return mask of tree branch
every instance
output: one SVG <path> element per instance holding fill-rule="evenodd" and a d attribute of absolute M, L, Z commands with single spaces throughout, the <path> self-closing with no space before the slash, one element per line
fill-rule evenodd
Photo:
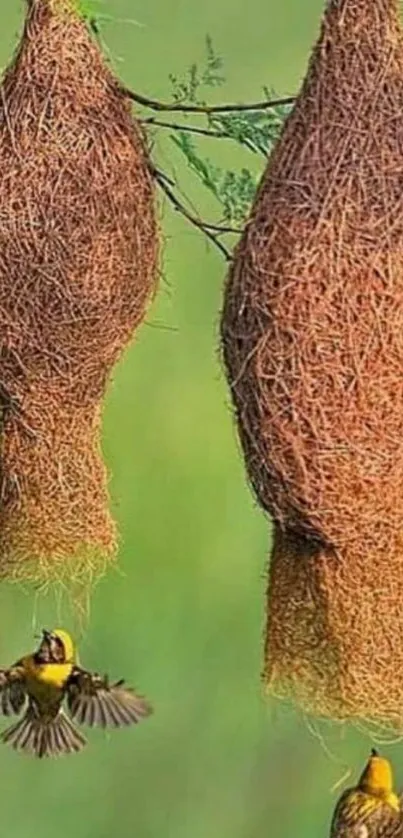
<path fill-rule="evenodd" d="M 138 120 L 142 124 L 191 133 L 205 136 L 217 139 L 218 138 L 227 139 L 240 144 L 244 146 L 255 154 L 258 153 L 267 159 L 267 150 L 260 147 L 256 147 L 246 138 L 241 139 L 233 136 L 224 131 L 217 131 L 196 126 L 166 122 L 153 117 L 141 118 Z"/>
<path fill-rule="evenodd" d="M 174 131 L 186 131 L 190 134 L 200 134 L 204 137 L 212 137 L 217 140 L 231 140 L 242 145 L 254 154 L 260 154 L 267 160 L 267 150 L 258 146 L 254 146 L 252 142 L 247 138 L 233 137 L 225 131 L 215 131 L 210 128 L 200 128 L 196 125 L 187 125 L 174 122 L 165 122 L 161 119 L 157 119 L 153 116 L 149 116 L 144 119 L 139 119 L 142 125 L 154 125 L 158 128 L 170 128 Z"/>
<path fill-rule="evenodd" d="M 146 97 L 131 90 L 124 85 L 120 85 L 119 88 L 121 93 L 133 101 L 147 108 L 157 111 L 174 112 L 207 114 L 216 113 L 222 113 L 234 111 L 252 111 L 265 110 L 273 107 L 291 104 L 295 101 L 295 97 L 287 97 L 271 100 L 264 100 L 259 102 L 247 104 L 202 105 L 181 104 L 177 102 L 170 103 L 166 103 Z"/>
<path fill-rule="evenodd" d="M 216 131 L 195 126 L 192 126 L 184 124 L 179 124 L 162 121 L 154 117 L 149 117 L 138 120 L 143 124 L 175 130 L 198 134 L 215 138 L 219 138 L 234 139 L 225 132 Z"/>
<path fill-rule="evenodd" d="M 189 222 L 203 233 L 220 251 L 227 261 L 231 261 L 232 257 L 230 252 L 222 243 L 219 239 L 217 234 L 230 233 L 241 233 L 239 229 L 223 225 L 212 224 L 205 222 L 197 216 L 192 214 L 182 202 L 177 197 L 171 187 L 172 181 L 165 173 L 152 166 L 151 171 L 158 184 L 169 200 L 175 210 L 183 215 Z"/>

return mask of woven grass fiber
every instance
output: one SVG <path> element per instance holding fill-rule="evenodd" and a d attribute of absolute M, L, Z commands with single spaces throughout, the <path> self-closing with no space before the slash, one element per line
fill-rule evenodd
<path fill-rule="evenodd" d="M 96 573 L 116 554 L 116 528 L 109 511 L 107 475 L 100 448 L 101 405 L 110 372 L 141 321 L 156 287 L 158 246 L 153 187 L 143 135 L 88 29 L 70 0 L 30 0 L 22 38 L 12 63 L 5 72 L 0 91 L 0 373 L 2 408 L 2 431 L 0 465 L 0 575 L 44 581 Z"/>
<path fill-rule="evenodd" d="M 248 473 L 260 505 L 274 518 L 275 528 L 268 588 L 264 678 L 269 692 L 296 700 L 305 710 L 336 719 L 366 719 L 403 730 L 403 100 L 403 43 L 397 0 L 329 0 L 303 85 L 264 173 L 250 217 L 237 249 L 226 287 L 221 326 L 224 359 Z"/>

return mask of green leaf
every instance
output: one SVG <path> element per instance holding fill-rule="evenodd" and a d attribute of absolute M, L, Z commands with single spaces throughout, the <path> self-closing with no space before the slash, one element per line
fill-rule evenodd
<path fill-rule="evenodd" d="M 260 173 L 256 174 L 245 166 L 238 171 L 218 166 L 202 152 L 191 131 L 192 127 L 189 123 L 189 131 L 174 129 L 170 137 L 183 156 L 186 162 L 203 186 L 211 192 L 221 207 L 222 219 L 227 225 L 244 223 L 249 213 L 260 178 Z M 262 157 L 266 158 L 277 141 L 291 106 L 287 105 L 280 105 L 261 109 L 206 113 L 204 117 L 209 131 L 220 135 L 220 143 L 226 138 Z M 203 98 L 204 88 L 220 85 L 224 82 L 223 61 L 214 49 L 211 37 L 207 35 L 205 43 L 205 60 L 201 70 L 195 62 L 188 69 L 183 78 L 171 74 L 169 78 L 172 86 L 174 100 L 179 103 L 206 106 Z M 275 91 L 263 85 L 264 96 L 268 102 L 277 98 Z M 183 118 L 189 120 L 191 116 L 184 111 Z"/>
<path fill-rule="evenodd" d="M 205 100 L 202 94 L 203 87 L 215 87 L 221 85 L 225 80 L 224 76 L 220 73 L 223 65 L 223 59 L 217 55 L 213 47 L 211 36 L 206 36 L 205 46 L 206 56 L 201 70 L 197 63 L 193 63 L 187 70 L 184 78 L 180 79 L 174 74 L 169 74 L 169 79 L 171 83 L 174 102 L 185 102 L 189 104 L 205 105 Z"/>
<path fill-rule="evenodd" d="M 110 14 L 103 12 L 101 8 L 105 6 L 106 0 L 78 0 L 78 11 L 80 15 L 86 22 L 95 35 L 99 36 L 102 24 L 106 22 L 119 23 L 128 23 L 137 26 L 142 26 L 145 25 L 134 19 L 122 19 Z"/>
<path fill-rule="evenodd" d="M 170 136 L 172 141 L 182 153 L 191 169 L 196 173 L 203 184 L 206 187 L 218 198 L 217 186 L 218 182 L 218 174 L 220 170 L 212 164 L 207 159 L 203 159 L 198 153 L 196 145 L 193 139 L 188 133 L 179 130 Z"/>

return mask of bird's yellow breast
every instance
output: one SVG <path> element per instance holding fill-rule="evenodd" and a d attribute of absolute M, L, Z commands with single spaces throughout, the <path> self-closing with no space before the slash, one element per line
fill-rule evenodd
<path fill-rule="evenodd" d="M 32 691 L 35 691 L 35 685 L 52 688 L 62 689 L 71 674 L 73 667 L 73 663 L 66 663 L 58 664 L 54 663 L 44 664 L 37 664 L 32 655 L 23 659 L 23 667 L 27 678 L 28 684 L 32 686 Z"/>

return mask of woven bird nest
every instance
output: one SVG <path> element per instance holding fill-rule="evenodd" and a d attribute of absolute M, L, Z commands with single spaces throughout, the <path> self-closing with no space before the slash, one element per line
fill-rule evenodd
<path fill-rule="evenodd" d="M 0 573 L 17 577 L 56 578 L 79 570 L 91 572 L 116 553 L 116 530 L 108 508 L 107 476 L 100 449 L 101 404 L 110 372 L 142 319 L 156 286 L 158 245 L 153 190 L 144 138 L 98 48 L 69 0 L 30 0 L 25 28 L 15 57 L 2 79 L 0 102 L 0 372 L 2 415 L 0 514 Z"/>
<path fill-rule="evenodd" d="M 319 40 L 314 50 L 303 86 L 267 167 L 228 279 L 222 318 L 223 351 L 248 473 L 260 505 L 274 517 L 275 531 L 269 582 L 265 677 L 269 691 L 298 700 L 306 709 L 337 718 L 369 718 L 403 728 L 403 299 L 403 44 L 397 0 L 331 0 L 327 6 Z"/>

